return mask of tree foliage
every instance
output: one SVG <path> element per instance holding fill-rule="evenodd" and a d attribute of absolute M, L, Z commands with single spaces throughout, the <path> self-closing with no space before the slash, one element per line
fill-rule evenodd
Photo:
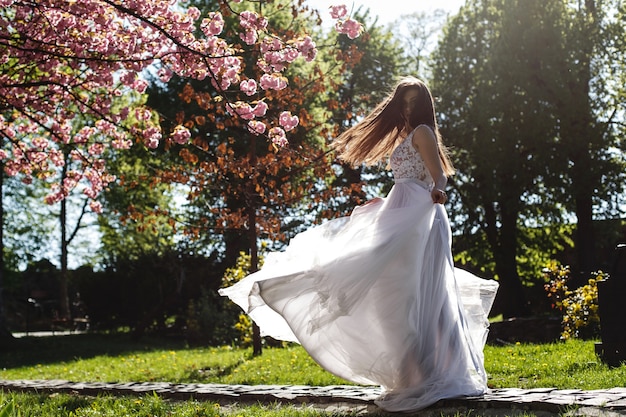
<path fill-rule="evenodd" d="M 586 27 L 580 24 L 592 18 L 565 1 L 533 1 L 471 0 L 449 22 L 435 55 L 434 88 L 440 99 L 439 107 L 443 132 L 452 146 L 459 173 L 454 180 L 455 190 L 460 201 L 456 222 L 474 251 L 483 250 L 480 241 L 487 244 L 495 262 L 493 272 L 500 281 L 502 287 L 495 307 L 509 316 L 527 313 L 520 279 L 521 227 L 540 227 L 562 221 L 572 212 L 577 213 L 579 228 L 584 225 L 592 195 L 601 187 L 600 178 L 613 177 L 617 185 L 621 179 L 609 157 L 614 141 L 603 126 L 602 115 L 593 111 L 592 101 L 595 94 L 607 94 L 601 89 L 591 90 L 590 63 L 599 64 L 595 54 L 598 37 L 585 39 Z M 575 245 L 581 245 L 580 234 Z"/>
<path fill-rule="evenodd" d="M 217 145 L 245 138 L 240 150 L 257 141 L 250 149 L 277 149 L 288 144 L 287 135 L 301 120 L 289 110 L 296 110 L 302 101 L 288 95 L 286 69 L 301 62 L 313 62 L 317 54 L 315 42 L 295 18 L 302 9 L 302 2 L 226 1 L 208 2 L 202 13 L 196 5 L 160 0 L 121 2 L 110 0 L 82 0 L 69 2 L 5 0 L 0 11 L 0 59 L 3 69 L 0 79 L 0 134 L 3 138 L 0 159 L 7 174 L 21 176 L 25 182 L 43 179 L 53 183 L 45 202 L 54 203 L 63 200 L 77 189 L 89 197 L 92 211 L 100 212 L 103 206 L 96 199 L 116 178 L 112 171 L 129 178 L 130 163 L 111 170 L 107 162 L 120 161 L 111 150 L 126 150 L 137 142 L 151 149 L 180 149 L 207 119 L 216 132 L 237 125 L 237 133 L 222 135 L 222 141 L 217 144 L 195 136 L 192 148 L 184 148 L 179 156 L 192 167 L 198 162 L 192 150 L 219 154 L 219 161 L 207 168 L 221 170 L 231 163 L 228 151 Z M 145 92 L 151 81 L 163 85 L 173 77 L 204 82 L 214 91 L 210 98 L 187 88 L 182 99 L 196 103 L 206 112 L 199 118 L 172 117 L 167 123 L 141 100 L 131 99 L 122 104 L 116 98 Z M 361 25 L 349 17 L 345 6 L 333 6 L 330 11 L 337 31 L 352 39 L 361 35 Z M 153 228 L 164 219 L 155 204 L 165 202 L 155 195 L 159 187 L 145 190 L 141 204 L 152 204 Z M 134 220 L 145 215 L 130 203 L 111 193 L 108 202 L 111 207 L 125 205 Z M 259 160 L 272 176 L 286 177 L 280 166 L 294 154 L 282 160 Z M 252 183 L 246 192 L 246 201 L 264 198 Z M 71 170 L 66 163 L 70 160 L 77 164 Z M 282 194 L 291 193 L 282 182 Z M 244 180 L 240 170 L 236 175 L 237 181 Z M 154 74 L 154 80 L 147 80 L 147 74 Z M 229 195 L 229 185 L 225 183 L 225 194 Z M 173 227 L 169 222 L 158 227 Z M 199 174 L 194 180 L 204 181 Z"/>
<path fill-rule="evenodd" d="M 48 175 L 50 167 L 62 165 L 62 153 L 56 145 L 71 146 L 71 156 L 83 164 L 76 172 L 72 183 L 59 183 L 48 197 L 49 202 L 59 201 L 82 181 L 88 197 L 95 198 L 113 179 L 100 155 L 105 147 L 127 149 L 135 141 L 142 142 L 151 148 L 157 147 L 162 135 L 157 116 L 141 104 L 115 109 L 111 99 L 128 91 L 144 92 L 148 84 L 143 75 L 148 70 L 158 71 L 159 78 L 165 83 L 173 75 L 209 81 L 229 104 L 229 114 L 246 118 L 250 130 L 257 134 L 265 134 L 280 145 L 286 143 L 285 120 L 278 118 L 272 120 L 273 128 L 262 122 L 264 114 L 251 114 L 249 100 L 229 100 L 228 91 L 234 89 L 250 92 L 259 88 L 266 91 L 279 91 L 287 85 L 281 72 L 300 57 L 311 62 L 316 56 L 315 43 L 309 35 L 296 29 L 275 33 L 263 14 L 265 2 L 222 1 L 211 4 L 216 8 L 202 15 L 196 6 L 184 7 L 166 0 L 147 0 L 124 2 L 109 0 L 85 0 L 68 2 L 4 0 L 0 12 L 0 59 L 3 69 L 0 79 L 0 131 L 10 145 L 0 151 L 0 159 L 5 160 L 5 170 L 11 175 L 22 174 L 28 179 Z M 352 37 L 360 35 L 360 24 L 349 18 L 345 6 L 332 8 L 332 15 L 337 21 L 336 29 Z M 79 114 L 90 114 L 95 122 L 82 128 L 78 135 L 71 136 L 71 123 Z M 224 15 L 231 16 L 232 31 L 239 34 L 237 44 L 230 43 L 221 36 L 224 26 Z M 190 137 L 187 128 L 179 124 L 170 131 L 169 141 L 184 143 Z M 257 78 L 241 77 L 246 54 L 258 52 L 250 62 L 256 69 Z M 139 122 L 127 130 L 119 125 L 131 114 L 136 114 Z M 92 209 L 100 211 L 99 205 L 93 201 Z"/>
<path fill-rule="evenodd" d="M 173 155 L 172 164 L 161 170 L 159 177 L 162 182 L 183 185 L 186 201 L 185 218 L 177 225 L 199 245 L 219 248 L 226 266 L 233 265 L 240 251 L 250 251 L 259 238 L 281 243 L 303 224 L 310 223 L 311 215 L 303 214 L 302 207 L 316 207 L 329 193 L 329 178 L 333 177 L 332 156 L 327 153 L 326 141 L 329 136 L 329 96 L 334 84 L 349 63 L 357 60 L 356 47 L 349 46 L 344 50 L 343 46 L 351 43 L 350 34 L 338 34 L 339 38 L 316 29 L 320 22 L 319 17 L 301 5 L 289 1 L 264 5 L 264 15 L 275 32 L 285 37 L 302 32 L 313 33 L 319 44 L 316 61 L 300 60 L 281 70 L 286 84 L 281 90 L 251 89 L 229 92 L 229 100 L 225 100 L 224 91 L 209 83 L 173 77 L 167 85 L 150 90 L 149 104 L 161 112 L 163 126 L 182 124 L 191 132 L 191 146 L 170 147 Z M 234 12 L 224 14 L 226 24 L 222 36 L 245 52 L 241 77 L 252 81 L 259 78 L 259 68 L 253 64 L 262 59 L 269 64 L 280 50 L 276 39 L 268 38 L 260 49 L 242 42 L 235 25 L 228 23 L 239 18 Z M 279 147 L 279 142 L 269 143 L 250 129 L 250 122 L 256 120 L 257 115 L 279 120 L 290 135 L 289 146 Z M 242 103 L 246 99 L 253 103 L 250 108 L 242 104 L 238 109 L 251 112 L 234 112 L 232 103 Z M 289 107 L 297 109 L 293 114 L 280 109 Z"/>

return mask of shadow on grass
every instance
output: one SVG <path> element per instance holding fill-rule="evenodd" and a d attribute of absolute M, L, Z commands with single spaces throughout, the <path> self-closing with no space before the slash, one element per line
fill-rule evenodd
<path fill-rule="evenodd" d="M 165 339 L 160 339 L 145 337 L 139 340 L 133 339 L 130 334 L 124 333 L 106 334 L 94 333 L 43 337 L 25 337 L 3 342 L 0 346 L 0 367 L 5 369 L 69 361 L 79 358 L 86 359 L 103 355 L 115 356 L 119 355 L 167 349 L 179 349 L 187 347 L 185 340 Z"/>
<path fill-rule="evenodd" d="M 211 381 L 232 375 L 234 371 L 252 357 L 242 357 L 235 362 L 225 366 L 215 367 L 210 367 L 194 370 L 189 373 L 187 379 L 192 381 L 207 382 Z"/>

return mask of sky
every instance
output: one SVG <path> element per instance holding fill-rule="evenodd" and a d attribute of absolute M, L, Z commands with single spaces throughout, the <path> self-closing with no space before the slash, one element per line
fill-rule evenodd
<path fill-rule="evenodd" d="M 349 11 L 353 6 L 355 10 L 361 6 L 365 9 L 369 8 L 372 15 L 378 15 L 380 24 L 387 24 L 397 19 L 400 15 L 409 14 L 416 12 L 427 12 L 439 9 L 454 13 L 465 3 L 465 0 L 364 0 L 309 0 L 309 4 L 317 8 L 321 11 L 322 18 L 326 19 L 328 16 L 328 8 L 332 5 L 345 4 Z"/>

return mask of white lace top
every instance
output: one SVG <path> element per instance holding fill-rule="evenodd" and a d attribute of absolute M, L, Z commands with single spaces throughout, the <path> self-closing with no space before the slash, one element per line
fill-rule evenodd
<path fill-rule="evenodd" d="M 390 159 L 390 165 L 393 172 L 394 180 L 417 180 L 424 183 L 431 184 L 435 182 L 427 169 L 420 153 L 415 149 L 412 143 L 412 139 L 416 128 L 393 150 Z"/>

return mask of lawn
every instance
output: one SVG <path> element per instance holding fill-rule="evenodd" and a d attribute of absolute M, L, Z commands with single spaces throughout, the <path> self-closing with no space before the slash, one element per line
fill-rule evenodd
<path fill-rule="evenodd" d="M 273 384 L 319 385 L 349 384 L 319 368 L 299 345 L 288 345 L 282 348 L 266 348 L 261 356 L 253 357 L 250 350 L 231 347 L 189 347 L 177 340 L 151 340 L 133 341 L 125 335 L 90 334 L 50 338 L 28 338 L 18 340 L 13 348 L 2 351 L 0 362 L 0 379 L 59 379 L 95 382 L 145 382 L 164 381 L 176 383 Z M 544 387 L 590 389 L 600 389 L 626 385 L 626 366 L 610 369 L 595 356 L 593 341 L 573 340 L 548 344 L 516 344 L 505 346 L 487 346 L 485 350 L 485 363 L 491 388 L 521 388 Z M 152 416 L 220 416 L 224 415 L 259 416 L 290 416 L 331 415 L 319 411 L 289 407 L 265 406 L 233 408 L 224 409 L 215 404 L 203 402 L 171 402 L 152 396 L 137 398 L 120 398 L 108 397 L 88 398 L 66 395 L 49 396 L 0 393 L 0 405 L 12 403 L 23 411 L 21 415 L 49 415 L 43 407 L 50 407 L 57 412 L 52 415 L 73 416 L 141 415 Z"/>

